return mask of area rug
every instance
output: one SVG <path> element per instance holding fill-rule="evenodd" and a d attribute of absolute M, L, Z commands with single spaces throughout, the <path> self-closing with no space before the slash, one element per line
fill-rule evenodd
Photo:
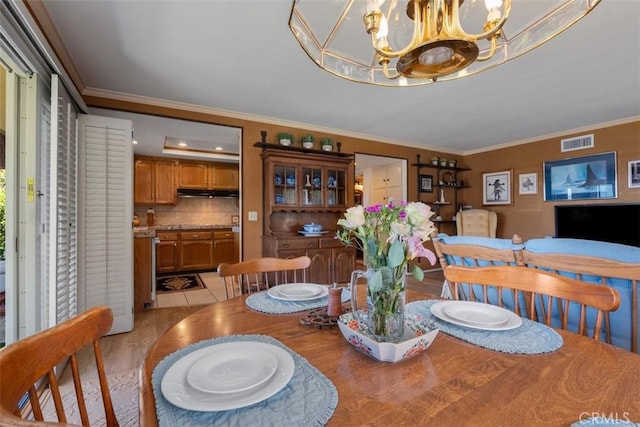
<path fill-rule="evenodd" d="M 179 275 L 175 275 L 158 277 L 157 280 L 156 292 L 160 293 L 164 293 L 198 289 L 204 288 L 204 284 L 198 274 L 181 274 Z"/>

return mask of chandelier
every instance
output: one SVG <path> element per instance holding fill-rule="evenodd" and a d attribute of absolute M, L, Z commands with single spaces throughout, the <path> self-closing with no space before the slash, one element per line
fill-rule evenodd
<path fill-rule="evenodd" d="M 412 86 L 465 77 L 499 65 L 530 51 L 548 41 L 588 14 L 601 0 L 351 0 L 294 0 L 289 21 L 291 31 L 308 56 L 321 68 L 340 77 L 353 81 L 384 86 Z"/>

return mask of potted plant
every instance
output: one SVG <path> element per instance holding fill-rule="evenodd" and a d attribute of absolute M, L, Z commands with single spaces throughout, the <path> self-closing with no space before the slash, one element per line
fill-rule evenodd
<path fill-rule="evenodd" d="M 438 156 L 433 156 L 431 160 L 433 165 L 437 165 L 439 164 L 439 160 L 440 160 Z"/>
<path fill-rule="evenodd" d="M 456 165 L 457 161 L 454 159 L 452 159 L 448 161 L 448 166 L 451 167 L 456 167 Z"/>
<path fill-rule="evenodd" d="M 289 146 L 293 141 L 293 136 L 291 133 L 283 132 L 279 132 L 277 135 L 277 139 L 278 139 L 280 144 L 282 145 Z"/>
<path fill-rule="evenodd" d="M 304 135 L 301 140 L 302 141 L 302 145 L 303 147 L 308 149 L 312 149 L 314 145 L 314 136 L 310 134 L 306 134 L 308 135 Z"/>
<path fill-rule="evenodd" d="M 332 151 L 333 147 L 333 142 L 331 138 L 323 138 L 321 141 L 321 146 L 322 150 L 327 151 Z"/>
<path fill-rule="evenodd" d="M 441 158 L 440 161 L 440 166 L 447 166 L 447 159 L 443 158 Z"/>

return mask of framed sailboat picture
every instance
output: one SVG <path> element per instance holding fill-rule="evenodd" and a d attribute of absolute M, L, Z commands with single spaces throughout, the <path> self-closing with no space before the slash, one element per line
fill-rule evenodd
<path fill-rule="evenodd" d="M 544 201 L 566 201 L 592 199 L 610 199 L 617 198 L 617 188 L 616 151 L 594 155 L 544 162 Z"/>

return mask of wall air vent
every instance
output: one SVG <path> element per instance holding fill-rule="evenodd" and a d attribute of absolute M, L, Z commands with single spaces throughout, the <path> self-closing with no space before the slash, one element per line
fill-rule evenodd
<path fill-rule="evenodd" d="M 592 134 L 564 139 L 561 140 L 561 152 L 564 152 L 578 150 L 594 147 L 594 135 Z"/>

